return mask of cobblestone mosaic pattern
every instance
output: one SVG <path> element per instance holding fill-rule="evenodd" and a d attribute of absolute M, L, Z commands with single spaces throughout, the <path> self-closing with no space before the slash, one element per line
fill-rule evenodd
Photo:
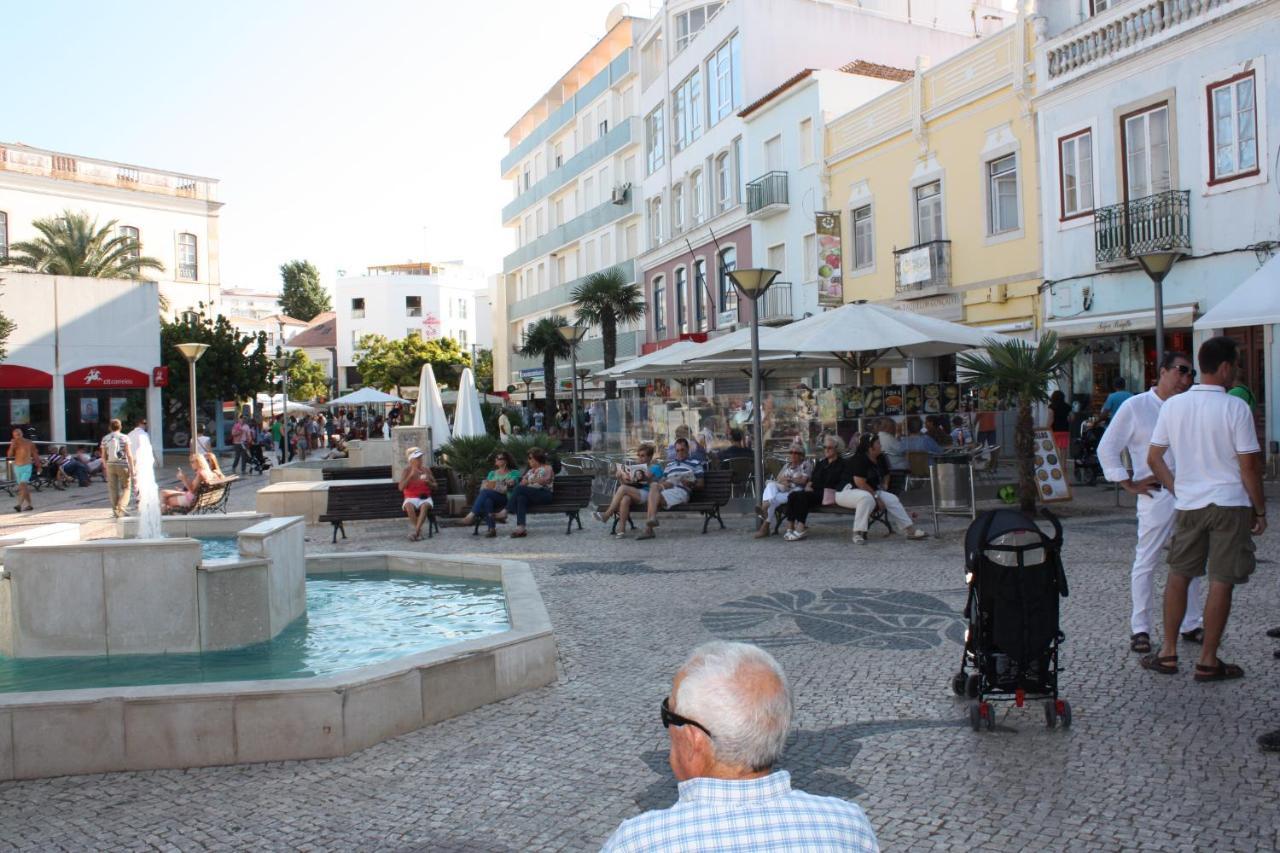
<path fill-rule="evenodd" d="M 1141 670 L 1128 647 L 1128 574 L 1134 527 L 1106 498 L 1067 511 L 1065 556 L 1072 594 L 1063 604 L 1062 692 L 1075 709 L 1072 729 L 1046 731 L 1039 707 L 1000 709 L 997 731 L 974 734 L 948 684 L 958 661 L 963 572 L 960 520 L 946 520 L 942 538 L 917 544 L 876 537 L 866 546 L 850 545 L 848 520 L 819 520 L 807 541 L 752 540 L 750 518 L 727 518 L 729 530 L 699 534 L 700 522 L 665 518 L 653 541 L 614 540 L 596 523 L 567 537 L 555 519 L 534 519 L 528 540 L 484 540 L 454 529 L 414 547 L 464 554 L 503 553 L 531 561 L 556 629 L 562 673 L 558 683 L 337 760 L 112 775 L 0 784 L 0 846 L 24 849 L 593 850 L 625 817 L 675 801 L 658 708 L 674 671 L 694 644 L 719 636 L 766 642 L 789 673 L 796 699 L 795 731 L 784 765 L 805 790 L 858 799 L 888 850 L 1274 850 L 1280 848 L 1280 755 L 1259 753 L 1253 738 L 1280 725 L 1280 666 L 1263 631 L 1280 621 L 1280 579 L 1269 562 L 1240 590 L 1222 656 L 1248 672 L 1239 683 L 1193 684 L 1188 646 L 1183 675 L 1163 678 Z M 354 524 L 339 551 L 406 548 L 401 524 Z M 330 551 L 327 528 L 313 527 L 308 547 Z M 1267 533 L 1258 553 L 1275 561 L 1280 534 Z"/>

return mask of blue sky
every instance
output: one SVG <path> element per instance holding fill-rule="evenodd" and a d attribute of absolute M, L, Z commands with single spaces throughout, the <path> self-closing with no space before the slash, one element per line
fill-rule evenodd
<path fill-rule="evenodd" d="M 4 15 L 5 98 L 0 111 L 0 139 L 220 179 L 223 286 L 277 288 L 279 263 L 297 257 L 314 261 L 328 284 L 339 268 L 358 273 L 367 265 L 416 259 L 461 259 L 495 273 L 513 241 L 498 219 L 511 191 L 497 175 L 506 131 L 526 108 L 602 35 L 612 0 L 498 0 L 486 3 L 380 0 L 363 3 L 220 0 L 214 3 L 137 2 L 107 3 L 50 0 L 10 5 Z"/>

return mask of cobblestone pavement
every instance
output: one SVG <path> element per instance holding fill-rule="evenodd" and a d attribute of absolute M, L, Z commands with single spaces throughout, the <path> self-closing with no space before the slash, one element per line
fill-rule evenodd
<path fill-rule="evenodd" d="M 1046 731 L 1039 707 L 1001 711 L 996 732 L 975 734 L 948 683 L 960 657 L 964 519 L 948 519 L 942 537 L 917 544 L 874 537 L 865 548 L 850 545 L 848 520 L 821 520 L 808 542 L 753 541 L 744 517 L 702 537 L 694 520 L 664 519 L 654 542 L 613 541 L 593 522 L 567 538 L 554 518 L 536 518 L 528 540 L 479 540 L 460 528 L 410 547 L 397 523 L 351 524 L 342 551 L 413 547 L 451 553 L 512 555 L 532 562 L 561 649 L 559 682 L 341 759 L 0 783 L 0 845 L 28 848 L 594 850 L 623 818 L 675 800 L 657 708 L 674 671 L 692 646 L 716 636 L 764 643 L 790 675 L 796 699 L 796 732 L 783 763 L 804 790 L 856 799 L 866 809 L 886 850 L 1274 850 L 1280 847 L 1280 756 L 1258 752 L 1255 735 L 1280 725 L 1279 666 L 1263 631 L 1278 622 L 1280 535 L 1264 536 L 1255 580 L 1240 590 L 1222 655 L 1248 671 L 1242 682 L 1195 685 L 1187 665 L 1177 678 L 1146 673 L 1127 649 L 1128 567 L 1135 533 L 1130 510 L 1115 510 L 1110 495 L 1084 489 L 1065 522 L 1071 597 L 1063 602 L 1062 691 L 1075 710 L 1072 729 Z M 309 548 L 330 551 L 327 527 L 312 527 Z"/>

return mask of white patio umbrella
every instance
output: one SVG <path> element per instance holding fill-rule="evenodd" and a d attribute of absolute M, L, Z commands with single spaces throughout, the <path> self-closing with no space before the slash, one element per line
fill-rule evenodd
<path fill-rule="evenodd" d="M 465 367 L 461 377 L 458 395 L 459 401 L 455 409 L 453 438 L 486 435 L 479 398 L 471 369 Z"/>
<path fill-rule="evenodd" d="M 624 362 L 613 367 L 596 372 L 593 377 L 601 379 L 631 378 L 634 371 L 640 370 L 652 364 L 676 364 L 690 351 L 700 346 L 699 342 L 684 340 L 663 348 Z"/>
<path fill-rule="evenodd" d="M 430 363 L 425 363 L 421 369 L 417 405 L 414 415 L 413 426 L 428 426 L 431 430 L 433 449 L 447 442 L 450 436 L 450 431 L 441 395 Z"/>
<path fill-rule="evenodd" d="M 1195 329 L 1209 329 L 1280 323 L 1280 255 L 1277 255 L 1239 284 L 1213 308 L 1193 323 Z"/>
<path fill-rule="evenodd" d="M 378 390 L 373 388 L 365 387 L 341 397 L 332 400 L 325 404 L 329 407 L 342 406 L 365 406 L 372 405 L 402 403 L 409 402 L 401 398 Z"/>
<path fill-rule="evenodd" d="M 274 394 L 260 393 L 255 396 L 258 403 L 267 414 L 279 414 L 285 412 L 285 402 L 283 394 Z M 293 400 L 287 400 L 287 413 L 315 414 L 316 408 Z"/>

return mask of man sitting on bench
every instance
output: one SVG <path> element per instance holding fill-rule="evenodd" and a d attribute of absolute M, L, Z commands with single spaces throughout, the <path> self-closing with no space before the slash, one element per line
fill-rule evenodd
<path fill-rule="evenodd" d="M 702 486 L 705 469 L 704 464 L 690 457 L 690 446 L 688 438 L 678 437 L 674 444 L 674 458 L 664 466 L 663 477 L 649 491 L 645 531 L 636 536 L 637 540 L 651 539 L 655 537 L 654 529 L 658 526 L 657 514 L 660 508 L 672 509 L 689 501 L 693 490 Z"/>
<path fill-rule="evenodd" d="M 887 460 L 882 452 L 879 436 L 870 432 L 861 434 L 854 457 L 846 464 L 852 483 L 836 495 L 837 505 L 855 509 L 853 544 L 866 544 L 868 528 L 873 511 L 878 508 L 886 511 L 892 531 L 904 534 L 910 540 L 919 540 L 928 537 L 924 531 L 915 527 L 899 498 L 887 489 L 889 476 Z"/>

